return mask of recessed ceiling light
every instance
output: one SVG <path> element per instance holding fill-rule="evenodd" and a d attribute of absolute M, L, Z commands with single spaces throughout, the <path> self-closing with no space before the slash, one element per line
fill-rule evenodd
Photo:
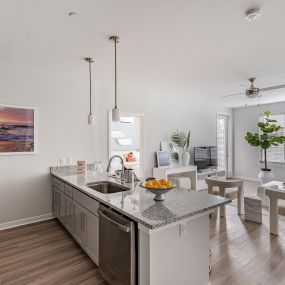
<path fill-rule="evenodd" d="M 250 7 L 252 8 L 248 8 L 245 12 L 245 16 L 247 21 L 252 22 L 259 18 L 262 14 L 262 10 L 258 7 Z"/>

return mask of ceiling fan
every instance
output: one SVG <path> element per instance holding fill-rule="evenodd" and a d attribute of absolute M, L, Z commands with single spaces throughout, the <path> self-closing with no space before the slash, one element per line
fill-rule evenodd
<path fill-rule="evenodd" d="M 221 97 L 219 98 L 224 98 L 236 96 L 244 94 L 246 97 L 252 99 L 257 98 L 263 96 L 259 93 L 262 92 L 278 89 L 285 88 L 285 84 L 281 85 L 274 86 L 262 88 L 257 88 L 259 87 L 254 86 L 254 80 L 255 82 L 256 78 L 249 78 L 250 83 L 251 83 L 249 88 L 245 90 L 245 92 L 233 94 L 227 95 Z"/>

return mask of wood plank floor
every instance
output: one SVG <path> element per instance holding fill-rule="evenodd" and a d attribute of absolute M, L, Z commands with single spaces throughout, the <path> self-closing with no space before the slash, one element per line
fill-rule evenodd
<path fill-rule="evenodd" d="M 52 220 L 3 231 L 0 231 L 0 284 L 3 285 L 67 285 L 106 285 L 99 273 L 97 267 L 71 237 L 65 229 L 55 220 Z"/>
<path fill-rule="evenodd" d="M 231 206 L 227 206 L 227 218 L 220 218 L 216 215 L 212 215 L 210 222 L 211 226 L 210 233 L 212 255 L 211 259 L 212 263 L 212 272 L 210 276 L 211 285 L 285 285 L 285 221 L 280 219 L 280 235 L 277 237 L 269 234 L 269 217 L 263 215 L 263 223 L 262 225 L 248 221 L 244 221 L 242 217 L 238 216 L 236 207 Z"/>
<path fill-rule="evenodd" d="M 0 285 L 7 285 L 90 285 L 106 285 L 99 273 L 96 266 L 88 257 L 63 227 L 55 220 L 52 220 L 3 231 L 0 231 Z M 210 220 L 211 227 L 210 232 L 212 255 L 211 259 L 213 267 L 210 277 L 212 285 L 285 285 L 285 221 L 280 221 L 280 234 L 277 238 L 269 234 L 268 216 L 263 216 L 265 222 L 261 225 L 251 222 L 245 221 L 237 215 L 235 206 L 227 206 L 227 217 L 222 219 L 214 214 Z"/>

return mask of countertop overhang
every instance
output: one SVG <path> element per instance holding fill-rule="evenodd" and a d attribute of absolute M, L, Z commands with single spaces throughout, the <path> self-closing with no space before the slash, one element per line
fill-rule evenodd
<path fill-rule="evenodd" d="M 213 209 L 231 202 L 231 200 L 223 197 L 208 194 L 208 191 L 196 191 L 178 187 L 166 194 L 164 202 L 157 202 L 153 201 L 154 195 L 145 189 L 140 187 L 139 183 L 127 184 L 129 183 L 122 184 L 131 189 L 129 191 L 107 194 L 101 193 L 86 186 L 87 183 L 103 181 L 110 181 L 121 185 L 119 180 L 109 177 L 108 173 L 96 174 L 90 169 L 84 174 L 77 174 L 72 171 L 67 171 L 61 172 L 56 167 L 51 169 L 51 175 L 70 185 L 94 199 L 108 206 L 151 230 L 156 229 L 199 214 L 213 210 Z"/>

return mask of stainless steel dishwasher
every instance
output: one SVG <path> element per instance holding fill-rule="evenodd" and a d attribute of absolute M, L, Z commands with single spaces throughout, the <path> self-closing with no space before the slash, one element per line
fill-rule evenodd
<path fill-rule="evenodd" d="M 102 205 L 101 204 L 98 210 L 99 216 L 99 272 L 109 285 L 136 285 L 136 270 L 137 272 L 136 263 L 136 231 L 135 222 L 134 222 Z"/>

